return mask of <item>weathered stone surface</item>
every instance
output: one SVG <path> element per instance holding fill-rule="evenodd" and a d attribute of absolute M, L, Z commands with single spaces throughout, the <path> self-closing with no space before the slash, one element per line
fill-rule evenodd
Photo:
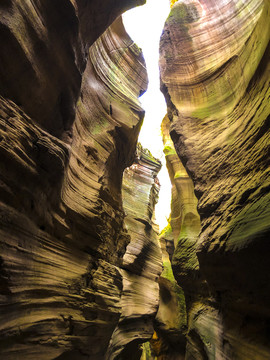
<path fill-rule="evenodd" d="M 154 331 L 153 326 L 154 319 L 158 309 L 159 301 L 159 288 L 158 281 L 162 268 L 161 251 L 157 235 L 153 228 L 154 214 L 154 208 L 158 198 L 159 186 L 157 179 L 157 174 L 161 167 L 161 163 L 150 154 L 148 150 L 138 147 L 136 159 L 132 166 L 128 168 L 124 172 L 123 183 L 123 202 L 124 210 L 127 215 L 125 219 L 125 224 L 131 239 L 126 249 L 126 252 L 123 258 L 123 263 L 121 273 L 123 277 L 123 287 L 121 299 L 121 307 L 122 311 L 118 325 L 113 334 L 109 350 L 107 356 L 107 360 L 118 359 L 140 359 L 141 350 L 137 345 L 148 340 L 152 337 Z"/>
<path fill-rule="evenodd" d="M 133 6 L 143 4 L 145 0 L 121 0 L 114 2 L 107 0 L 99 1 L 71 0 L 46 1 L 41 0 L 2 0 L 0 6 L 0 40 L 1 44 L 0 63 L 0 95 L 9 98 L 23 108 L 25 112 L 50 133 L 58 137 L 67 139 L 71 142 L 72 132 L 72 125 L 75 118 L 76 104 L 79 96 L 82 76 L 85 69 L 89 48 L 111 23 L 122 13 Z"/>
<path fill-rule="evenodd" d="M 160 293 L 159 300 L 159 308 L 155 319 L 154 326 L 155 332 L 150 342 L 152 353 L 158 360 L 167 360 L 171 359 L 176 360 L 183 360 L 185 356 L 187 322 L 185 298 L 183 290 L 177 283 L 173 275 L 169 254 L 167 251 L 166 240 L 171 238 L 172 231 L 170 225 L 161 232 L 159 239 L 162 251 L 163 269 L 162 273 L 159 279 L 159 289 Z"/>
<path fill-rule="evenodd" d="M 185 356 L 187 323 L 185 299 L 184 293 L 180 286 L 177 283 L 173 275 L 172 269 L 168 252 L 167 251 L 166 240 L 167 238 L 171 239 L 171 229 L 169 225 L 161 233 L 159 237 L 159 242 L 161 247 L 163 268 L 161 275 L 159 278 L 159 302 L 158 311 L 155 317 L 154 324 L 154 332 L 152 337 L 149 342 L 144 343 L 142 347 L 142 355 L 140 360 L 184 360 Z"/>
<path fill-rule="evenodd" d="M 165 116 L 162 123 L 162 129 L 164 148 L 166 163 L 172 186 L 171 205 L 171 216 L 169 224 L 171 228 L 174 244 L 173 259 L 173 264 L 175 275 L 179 283 L 184 287 L 186 295 L 190 293 L 194 294 L 198 291 L 197 286 L 199 281 L 199 264 L 196 252 L 198 244 L 198 237 L 200 230 L 200 220 L 197 208 L 197 199 L 194 193 L 194 186 L 175 150 L 173 142 L 170 136 L 170 121 L 167 115 Z M 189 282 L 192 277 L 193 283 Z M 166 240 L 168 235 L 164 236 Z"/>
<path fill-rule="evenodd" d="M 196 290 L 196 296 L 188 299 L 188 342 L 186 359 L 265 359 L 270 357 L 269 340 L 269 262 L 266 255 L 269 250 L 269 142 L 269 96 L 270 66 L 269 62 L 270 2 L 261 0 L 237 1 L 176 1 L 166 22 L 161 41 L 161 71 L 162 89 L 167 100 L 171 134 L 176 151 L 194 184 L 201 224 L 197 249 L 198 273 L 205 286 Z M 183 243 L 174 256 L 173 263 L 177 264 L 175 275 L 185 266 L 181 258 L 189 248 Z M 193 278 L 187 273 L 184 282 L 193 285 Z"/>
<path fill-rule="evenodd" d="M 0 29 L 1 36 L 5 38 L 5 50 L 1 55 L 1 65 L 12 55 L 9 66 L 0 74 L 3 93 L 17 102 L 1 97 L 0 106 L 0 178 L 0 245 L 1 249 L 0 256 L 0 347 L 1 359 L 7 360 L 22 359 L 104 359 L 111 338 L 119 319 L 133 315 L 126 313 L 124 296 L 129 296 L 130 276 L 134 284 L 133 291 L 136 297 L 136 281 L 144 286 L 136 269 L 128 267 L 129 260 L 125 262 L 125 270 L 121 269 L 126 246 L 135 235 L 124 226 L 125 213 L 122 205 L 121 182 L 124 168 L 131 165 L 134 159 L 137 138 L 144 114 L 137 98 L 146 89 L 147 79 L 144 61 L 141 52 L 124 31 L 121 19 L 116 20 L 110 28 L 90 47 L 88 60 L 80 88 L 80 77 L 73 79 L 84 50 L 74 51 L 83 44 L 74 39 L 72 16 L 73 12 L 77 23 L 75 8 L 86 20 L 88 11 L 83 12 L 78 3 L 61 1 L 62 7 L 43 2 L 4 2 L 0 6 L 5 24 Z M 140 327 L 146 317 L 149 323 L 157 310 L 158 296 L 157 279 L 161 266 L 158 248 L 154 244 L 155 237 L 147 237 L 152 254 L 139 259 L 141 266 L 149 268 L 146 274 L 149 297 L 154 300 L 148 308 L 136 313 L 137 321 L 132 324 L 132 331 L 141 338 L 151 337 L 149 324 L 147 331 Z M 122 1 L 110 14 L 111 4 L 104 13 L 97 6 L 96 11 L 100 11 L 99 25 L 88 18 L 90 26 L 97 26 L 87 39 L 87 28 L 83 28 L 83 21 L 79 16 L 80 36 L 85 40 L 84 47 L 93 42 L 108 23 L 128 2 Z M 59 97 L 62 87 L 72 92 L 71 100 L 64 100 L 71 130 L 64 128 L 59 118 L 60 105 L 55 99 Z M 38 25 L 46 32 L 45 43 L 46 51 L 33 50 Z M 156 195 L 143 193 L 143 199 L 150 198 L 147 209 L 149 224 L 144 224 L 145 215 L 139 223 L 148 230 Z M 151 190 L 158 167 L 148 171 L 149 185 L 145 190 Z M 42 14 L 44 18 L 29 10 L 33 3 Z M 31 22 L 27 31 L 20 36 L 19 28 Z M 4 37 L 8 29 L 12 29 L 12 36 Z M 29 68 L 22 71 L 27 57 Z M 62 34 L 71 21 L 69 32 Z M 76 106 L 79 89 L 82 94 Z M 69 7 L 71 13 L 65 13 L 65 6 Z M 19 47 L 24 48 L 20 53 L 15 50 Z M 46 70 L 38 62 L 46 63 Z M 21 89 L 28 87 L 23 95 Z M 37 77 L 32 76 L 35 70 Z"/>

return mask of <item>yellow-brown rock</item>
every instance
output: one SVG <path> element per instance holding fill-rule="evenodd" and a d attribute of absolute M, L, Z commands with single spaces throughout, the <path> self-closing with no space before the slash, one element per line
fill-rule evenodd
<path fill-rule="evenodd" d="M 128 233 L 131 238 L 126 250 L 123 260 L 121 274 L 123 278 L 123 286 L 121 298 L 121 314 L 118 325 L 113 333 L 109 349 L 107 353 L 106 359 L 110 360 L 117 359 L 140 359 L 141 351 L 139 344 L 151 339 L 154 331 L 153 324 L 158 309 L 159 301 L 159 289 L 158 280 L 162 270 L 162 264 L 161 251 L 156 232 L 154 230 L 154 207 L 158 199 L 159 185 L 157 178 L 157 174 L 161 168 L 161 164 L 159 160 L 154 158 L 148 150 L 143 148 L 139 145 L 137 151 L 137 155 L 134 164 L 124 171 L 123 182 L 123 202 L 124 210 L 127 215 L 125 219 L 125 223 Z"/>
<path fill-rule="evenodd" d="M 200 220 L 197 208 L 197 199 L 194 193 L 194 188 L 193 183 L 185 169 L 175 150 L 173 142 L 170 136 L 170 119 L 165 115 L 161 126 L 163 138 L 165 159 L 172 186 L 171 205 L 171 215 L 169 225 L 172 231 L 174 246 L 174 258 L 173 265 L 175 269 L 175 275 L 180 284 L 185 288 L 186 296 L 188 292 L 194 293 L 198 290 L 194 283 L 199 281 L 199 276 L 198 272 L 199 266 L 196 250 L 198 245 L 198 237 L 200 230 Z M 194 279 L 192 285 L 189 280 L 185 281 L 191 277 Z M 168 231 L 165 235 L 165 241 L 168 237 Z"/>
<path fill-rule="evenodd" d="M 30 359 L 52 360 L 84 359 L 103 360 L 120 317 L 132 315 L 125 313 L 124 295 L 129 294 L 127 274 L 143 284 L 139 273 L 123 264 L 126 247 L 134 235 L 124 224 L 125 212 L 122 202 L 122 178 L 124 169 L 134 162 L 137 138 L 144 114 L 137 97 L 147 88 L 147 77 L 144 61 L 140 50 L 127 35 L 119 18 L 96 40 L 98 36 L 120 11 L 135 2 L 121 1 L 113 8 L 107 4 L 106 11 L 102 12 L 102 2 L 95 8 L 93 3 L 61 1 L 54 5 L 49 2 L 19 2 L 6 1 L 1 4 L 1 39 L 5 38 L 4 50 L 1 54 L 1 94 L 6 96 L 0 98 L 0 263 L 0 356 L 2 360 Z M 146 240 L 153 244 L 152 255 L 140 260 L 141 267 L 148 266 L 150 272 L 146 274 L 149 297 L 155 300 L 148 308 L 136 313 L 137 321 L 132 324 L 132 330 L 142 339 L 151 337 L 151 322 L 157 310 L 158 298 L 157 278 L 161 270 L 161 260 L 159 251 L 150 233 Z M 154 175 L 159 169 L 159 164 L 149 172 L 149 193 L 144 193 L 144 199 L 149 198 L 146 213 L 153 213 L 157 191 L 153 194 Z M 35 42 L 36 34 L 41 28 L 42 42 L 45 48 L 43 53 Z M 70 98 L 59 98 L 62 88 L 72 93 Z M 69 123 L 66 128 L 58 116 L 62 106 L 66 111 L 60 115 Z M 140 327 L 146 317 L 149 324 L 147 331 Z M 149 214 L 149 224 L 144 225 L 144 215 L 141 224 L 148 232 L 151 218 Z M 87 8 L 88 4 L 95 12 L 88 18 Z M 82 57 L 88 58 L 86 67 L 80 63 Z M 94 32 L 82 25 L 85 20 Z M 25 33 L 18 30 L 28 25 Z M 3 57 L 7 66 L 3 73 Z M 74 27 L 81 27 L 77 35 Z M 13 34 L 6 37 L 7 30 Z"/>
<path fill-rule="evenodd" d="M 76 103 L 79 97 L 82 75 L 86 66 L 89 48 L 94 42 L 119 15 L 133 6 L 143 4 L 145 0 L 121 0 L 114 2 L 107 0 L 98 1 L 72 0 L 45 1 L 41 0 L 2 0 L 0 6 L 0 40 L 1 44 L 0 63 L 0 95 L 10 99 L 23 108 L 25 112 L 50 133 L 58 137 L 70 140 L 72 136 L 72 125 L 75 118 Z"/>
<path fill-rule="evenodd" d="M 177 283 L 173 275 L 170 259 L 170 255 L 168 252 L 167 239 L 171 239 L 172 230 L 169 224 L 160 234 L 159 239 L 162 251 L 163 270 L 159 279 L 159 307 L 155 319 L 154 326 L 155 332 L 150 342 L 150 348 L 153 355 L 159 360 L 167 360 L 171 359 L 180 360 L 184 360 L 186 347 L 186 338 L 187 322 L 185 296 L 182 288 Z"/>
<path fill-rule="evenodd" d="M 257 0 L 242 1 L 238 0 L 203 1 L 192 0 L 175 2 L 166 22 L 160 45 L 161 56 L 160 60 L 162 88 L 167 101 L 171 135 L 176 151 L 193 182 L 201 221 L 201 229 L 196 250 L 198 259 L 200 277 L 205 286 L 193 297 L 188 300 L 188 341 L 186 359 L 226 359 L 261 360 L 270 358 L 269 339 L 269 304 L 270 284 L 268 259 L 270 214 L 269 197 L 269 96 L 270 66 L 269 62 L 270 6 L 269 1 Z M 178 256 L 188 250 L 185 245 L 176 249 L 173 262 L 181 267 Z M 187 274 L 186 282 L 193 283 L 193 278 Z"/>

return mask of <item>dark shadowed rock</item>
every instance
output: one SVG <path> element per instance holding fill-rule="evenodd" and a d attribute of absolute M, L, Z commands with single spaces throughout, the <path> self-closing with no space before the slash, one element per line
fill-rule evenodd
<path fill-rule="evenodd" d="M 47 35 L 43 40 L 46 46 L 45 52 L 32 51 L 33 39 L 27 32 L 21 36 L 16 32 L 16 41 L 6 37 L 6 48 L 21 40 L 24 52 L 20 53 L 10 50 L 15 58 L 9 62 L 14 73 L 7 71 L 1 74 L 1 86 L 8 90 L 5 95 L 17 100 L 17 104 L 1 96 L 0 107 L 0 141 L 1 165 L 0 194 L 1 198 L 0 215 L 0 281 L 0 304 L 1 308 L 0 327 L 0 347 L 1 359 L 104 359 L 112 335 L 120 318 L 133 316 L 126 312 L 124 298 L 128 285 L 127 276 L 135 278 L 143 286 L 142 274 L 122 264 L 127 245 L 133 238 L 138 226 L 128 229 L 124 224 L 125 212 L 132 211 L 122 207 L 122 177 L 124 169 L 134 163 L 137 138 L 144 114 L 137 98 L 147 85 L 147 78 L 144 61 L 140 49 L 133 43 L 124 30 L 121 19 L 116 20 L 96 41 L 97 36 L 120 10 L 124 8 L 124 2 L 111 12 L 109 7 L 100 19 L 94 34 L 86 39 L 88 29 L 83 29 L 79 43 L 70 22 L 73 18 L 77 27 L 84 26 L 78 14 L 83 9 L 68 1 L 63 3 L 61 9 L 48 3 L 35 2 L 35 11 L 25 11 L 31 3 L 10 2 L 1 5 L 3 16 L 0 20 L 8 22 L 4 28 L 15 27 L 26 22 L 39 26 Z M 151 221 L 158 190 L 155 186 L 154 178 L 161 165 L 154 161 L 152 166 L 147 163 L 146 171 L 149 185 L 142 194 L 147 203 L 141 205 L 149 218 L 137 214 L 134 222 L 142 225 L 142 235 L 150 250 L 147 257 L 140 258 L 138 262 L 142 268 L 149 262 L 149 275 L 144 274 L 148 288 L 154 288 L 148 295 L 156 301 L 141 307 L 131 330 L 142 338 L 151 336 L 151 328 L 158 302 L 158 290 L 157 279 L 161 270 L 161 261 L 159 249 L 155 243 L 156 235 L 151 235 Z M 70 116 L 70 130 L 63 132 L 62 124 L 58 117 L 59 107 L 65 107 L 65 114 Z M 83 40 L 86 50 L 91 44 L 86 67 L 80 63 Z M 54 106 L 62 86 L 72 95 L 69 99 L 64 98 Z M 30 58 L 29 73 L 23 73 L 20 66 L 24 64 L 26 57 Z M 15 74 L 19 75 L 16 89 L 22 97 L 19 101 L 14 91 Z M 46 72 L 38 62 L 38 58 L 47 65 Z M 147 332 L 141 326 L 146 318 L 148 322 Z M 9 52 L 1 52 L 1 56 L 7 57 Z M 129 336 L 125 344 L 133 343 Z M 67 26 L 69 32 L 61 33 Z M 37 78 L 31 75 L 35 69 Z M 46 56 L 47 46 L 50 60 Z M 18 21 L 13 24 L 14 16 Z M 3 28 L 0 36 L 5 35 Z"/>

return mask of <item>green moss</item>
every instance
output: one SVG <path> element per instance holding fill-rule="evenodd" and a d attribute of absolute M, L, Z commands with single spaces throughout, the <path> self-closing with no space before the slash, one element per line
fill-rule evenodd
<path fill-rule="evenodd" d="M 177 171 L 174 176 L 174 179 L 180 178 L 181 177 L 183 172 L 181 171 Z"/>
<path fill-rule="evenodd" d="M 108 122 L 106 118 L 102 118 L 102 117 L 98 119 L 96 123 L 92 124 L 91 128 L 91 132 L 93 135 L 100 134 L 104 131 L 105 131 L 106 127 L 108 124 Z"/>
<path fill-rule="evenodd" d="M 154 157 L 152 154 L 149 149 L 143 147 L 139 141 L 137 144 L 137 150 L 138 156 L 143 158 L 154 163 L 155 163 L 161 167 L 161 163 L 160 159 Z"/>
<path fill-rule="evenodd" d="M 149 149 L 143 147 L 139 141 L 137 144 L 137 149 L 142 152 L 146 155 L 147 155 L 152 158 L 154 159 L 154 157 L 150 151 Z"/>
<path fill-rule="evenodd" d="M 187 321 L 186 304 L 185 295 L 183 289 L 175 282 L 174 286 L 173 284 L 175 295 L 176 293 L 176 298 L 178 303 L 178 307 L 180 315 L 178 321 L 178 328 L 181 329 L 182 333 L 185 334 L 187 329 Z"/>
<path fill-rule="evenodd" d="M 167 52 L 164 56 L 164 57 L 166 60 L 170 60 L 173 59 L 173 55 L 168 53 Z"/>
<path fill-rule="evenodd" d="M 189 29 L 187 25 L 190 23 L 197 21 L 199 19 L 199 15 L 196 6 L 195 6 L 191 4 L 187 5 L 183 3 L 177 3 L 172 9 L 166 22 L 169 26 L 177 26 L 179 30 L 188 41 L 192 41 L 192 37 L 189 34 Z"/>
<path fill-rule="evenodd" d="M 159 235 L 165 237 L 167 236 L 165 235 L 170 235 L 172 233 L 172 229 L 170 223 L 170 219 L 168 219 L 168 225 L 161 231 Z"/>
<path fill-rule="evenodd" d="M 178 24 L 178 25 L 183 24 L 191 23 L 196 21 L 199 19 L 199 15 L 196 6 L 191 4 L 187 5 L 183 3 L 180 3 L 176 5 L 178 6 L 173 7 L 172 11 L 171 11 L 169 16 L 168 19 L 169 23 L 171 21 Z"/>
<path fill-rule="evenodd" d="M 170 282 L 175 283 L 175 279 L 173 273 L 171 265 L 171 262 L 169 261 L 164 261 L 163 264 L 163 270 L 161 276 L 165 278 L 170 281 Z"/>
<path fill-rule="evenodd" d="M 175 314 L 177 323 L 178 323 L 177 327 L 184 333 L 186 330 L 187 321 L 186 312 L 186 306 L 185 295 L 183 290 L 177 283 L 174 277 L 170 261 L 164 261 L 163 264 L 163 271 L 161 275 L 164 278 L 170 281 L 172 287 L 170 291 L 172 291 L 175 295 L 178 304 L 177 309 L 178 309 Z"/>
<path fill-rule="evenodd" d="M 185 237 L 187 238 L 180 238 L 175 249 L 172 262 L 174 266 L 180 266 L 182 271 L 187 272 L 191 270 L 197 270 L 199 267 L 198 259 L 196 253 L 196 242 L 194 238 L 190 237 Z"/>
<path fill-rule="evenodd" d="M 204 108 L 196 109 L 196 110 L 192 112 L 191 116 L 195 118 L 202 119 L 203 119 L 210 116 L 211 115 L 210 111 L 208 107 Z"/>
<path fill-rule="evenodd" d="M 175 149 L 173 148 L 175 147 L 168 146 L 168 145 L 164 147 L 163 151 L 165 155 L 166 156 L 171 155 L 175 155 L 176 153 Z"/>
<path fill-rule="evenodd" d="M 142 351 L 141 360 L 149 360 L 153 359 L 150 343 L 148 342 L 141 344 Z"/>

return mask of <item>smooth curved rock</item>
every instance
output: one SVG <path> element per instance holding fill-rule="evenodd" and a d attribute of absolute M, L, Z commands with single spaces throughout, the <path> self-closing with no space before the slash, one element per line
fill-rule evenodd
<path fill-rule="evenodd" d="M 157 174 L 161 168 L 161 164 L 159 160 L 154 158 L 148 150 L 138 146 L 136 159 L 132 166 L 128 168 L 124 171 L 123 182 L 123 204 L 126 215 L 125 224 L 131 239 L 127 247 L 123 260 L 121 274 L 123 278 L 123 288 L 121 298 L 121 314 L 118 325 L 113 333 L 110 345 L 107 354 L 106 359 L 110 360 L 117 359 L 140 359 L 141 351 L 139 345 L 144 342 L 151 339 L 154 332 L 153 323 L 158 310 L 159 300 L 159 286 L 158 281 L 162 268 L 161 250 L 159 244 L 157 235 L 154 229 L 154 208 L 158 199 L 159 185 L 157 178 Z"/>
<path fill-rule="evenodd" d="M 88 359 L 103 360 L 111 338 L 122 312 L 121 298 L 123 290 L 122 259 L 131 237 L 124 225 L 124 214 L 121 191 L 122 175 L 124 168 L 132 164 L 135 157 L 136 142 L 144 113 L 137 98 L 147 87 L 147 78 L 144 61 L 141 52 L 124 30 L 119 18 L 90 48 L 87 66 L 83 76 L 81 94 L 76 109 L 76 117 L 72 129 L 73 138 L 60 140 L 41 127 L 51 110 L 49 101 L 47 110 L 39 119 L 37 111 L 34 119 L 27 116 L 21 107 L 1 96 L 0 107 L 1 134 L 0 141 L 1 165 L 0 256 L 0 301 L 1 311 L 0 326 L 1 342 L 0 347 L 1 359 L 9 360 L 20 359 Z M 28 74 L 30 91 L 35 91 L 31 84 L 32 76 Z M 135 324 L 136 331 L 139 335 L 143 330 Z M 62 79 L 73 86 L 68 77 Z M 52 81 L 58 81 L 53 77 L 54 71 L 52 66 Z M 48 118 L 48 130 L 52 118 Z M 157 288 L 154 278 L 151 283 Z M 46 91 L 51 96 L 49 86 Z M 32 44 L 28 38 L 30 48 Z"/>
<path fill-rule="evenodd" d="M 269 262 L 266 255 L 269 251 L 269 122 L 269 68 L 270 7 L 268 1 L 249 0 L 244 2 L 235 0 L 205 1 L 176 1 L 166 22 L 160 45 L 161 56 L 160 60 L 162 88 L 168 104 L 168 115 L 171 121 L 170 132 L 176 151 L 193 182 L 202 226 L 198 241 L 197 253 L 201 278 L 205 281 L 205 290 L 199 303 L 202 308 L 194 317 L 193 312 L 194 299 L 190 301 L 187 359 L 207 359 L 211 358 L 228 359 L 265 359 L 270 357 L 268 334 L 269 314 Z M 205 333 L 206 326 L 211 326 L 213 332 L 206 338 Z M 186 282 L 192 283 L 193 279 L 187 276 Z M 188 249 L 183 246 L 181 253 Z"/>
<path fill-rule="evenodd" d="M 182 288 L 177 283 L 174 277 L 170 260 L 170 255 L 168 252 L 167 239 L 171 239 L 172 230 L 169 224 L 160 234 L 159 239 L 162 251 L 163 269 L 162 273 L 159 279 L 159 306 L 157 314 L 155 318 L 154 326 L 155 332 L 150 342 L 152 354 L 161 360 L 171 359 L 176 360 L 183 360 L 185 357 L 186 343 L 187 317 L 185 296 Z"/>
<path fill-rule="evenodd" d="M 51 134 L 70 142 L 72 138 L 72 126 L 75 118 L 76 104 L 80 94 L 82 76 L 86 66 L 89 48 L 94 42 L 112 23 L 121 13 L 136 5 L 142 5 L 145 0 L 121 0 L 114 2 L 107 0 L 100 1 L 80 0 L 61 0 L 55 1 L 33 0 L 2 0 L 0 6 L 0 40 L 1 44 L 0 63 L 0 94 L 10 99 L 23 108 L 26 113 Z"/>
<path fill-rule="evenodd" d="M 166 163 L 172 186 L 171 205 L 171 215 L 169 223 L 171 228 L 174 242 L 174 250 L 171 258 L 175 276 L 178 282 L 185 290 L 186 297 L 191 293 L 194 295 L 198 292 L 198 286 L 200 281 L 199 264 L 196 252 L 198 244 L 198 237 L 200 230 L 200 220 L 197 208 L 198 201 L 194 193 L 194 188 L 193 183 L 186 171 L 175 150 L 173 142 L 170 136 L 170 121 L 167 115 L 165 116 L 161 125 L 164 147 L 164 151 Z M 190 284 L 190 278 L 194 280 Z"/>

